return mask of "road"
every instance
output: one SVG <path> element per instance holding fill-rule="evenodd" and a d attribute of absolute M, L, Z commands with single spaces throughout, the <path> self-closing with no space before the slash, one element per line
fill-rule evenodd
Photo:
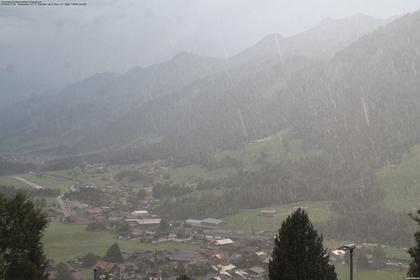
<path fill-rule="evenodd" d="M 71 216 L 71 211 L 66 208 L 62 198 L 61 195 L 57 197 L 57 200 L 58 204 L 62 210 L 65 217 L 67 217 Z"/>
<path fill-rule="evenodd" d="M 14 179 L 15 179 L 22 182 L 31 187 L 35 189 L 45 189 L 45 187 L 44 187 L 32 182 L 20 177 L 16 177 L 15 175 Z"/>
<path fill-rule="evenodd" d="M 71 211 L 66 208 L 62 198 L 61 195 L 57 197 L 57 202 L 59 206 L 62 210 L 65 217 L 71 216 Z M 38 190 L 42 189 L 46 189 L 46 188 L 30 181 L 20 177 L 15 177 L 17 176 L 13 177 L 17 180 L 18 180 L 35 189 L 39 189 Z"/>

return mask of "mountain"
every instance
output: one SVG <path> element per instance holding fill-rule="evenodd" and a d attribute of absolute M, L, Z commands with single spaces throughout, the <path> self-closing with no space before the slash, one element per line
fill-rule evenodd
<path fill-rule="evenodd" d="M 282 62 L 285 57 L 296 56 L 302 56 L 327 59 L 331 57 L 338 51 L 344 48 L 357 40 L 364 35 L 392 21 L 394 19 L 376 19 L 362 14 L 358 14 L 348 18 L 334 20 L 330 18 L 326 18 L 317 26 L 306 31 L 290 37 L 285 37 L 276 33 L 269 35 L 264 38 L 254 46 L 229 59 L 229 64 L 233 66 L 257 66 L 263 64 L 269 64 L 274 65 Z"/>
<path fill-rule="evenodd" d="M 350 19 L 324 22 L 317 28 L 305 32 L 306 38 L 303 34 L 288 38 L 275 34 L 269 35 L 254 46 L 227 60 L 228 70 L 212 77 L 195 82 L 181 91 L 134 109 L 107 129 L 86 138 L 89 145 L 80 144 L 83 152 L 94 149 L 95 145 L 103 148 L 112 146 L 116 147 L 133 139 L 159 138 L 166 149 L 178 151 L 178 154 L 184 154 L 205 147 L 233 147 L 250 140 L 269 135 L 281 129 L 287 128 L 293 118 L 284 114 L 294 97 L 277 97 L 278 93 L 289 85 L 296 75 L 312 65 L 321 65 L 326 62 L 318 60 L 328 51 L 333 55 L 335 50 L 345 40 L 339 40 L 336 45 L 326 40 L 323 47 L 319 47 L 320 33 L 326 38 L 337 36 L 341 33 L 350 41 L 350 34 L 354 35 L 355 40 L 361 36 L 362 32 L 356 32 L 356 27 L 347 32 L 342 31 L 333 24 L 343 27 L 354 21 L 356 26 L 364 26 L 363 22 L 373 28 L 385 23 L 363 16 L 356 16 Z M 315 44 L 320 51 L 302 51 Z M 286 106 L 284 113 L 277 110 Z M 365 27 L 364 31 L 370 28 Z"/>
<path fill-rule="evenodd" d="M 8 65 L 4 67 L 0 67 L 0 108 L 3 108 L 12 104 L 20 101 L 40 93 L 41 91 L 41 87 L 32 81 L 28 81 L 23 74 L 19 73 L 13 65 Z"/>
<path fill-rule="evenodd" d="M 360 173 L 361 181 L 365 180 L 364 174 L 388 162 L 395 162 L 410 146 L 420 143 L 420 126 L 417 118 L 420 107 L 420 99 L 416 93 L 420 85 L 418 74 L 420 59 L 420 33 L 417 27 L 420 22 L 420 11 L 403 17 L 362 37 L 337 53 L 329 60 L 315 63 L 303 56 L 289 57 L 276 65 L 264 64 L 259 68 L 234 68 L 227 72 L 192 84 L 181 91 L 148 103 L 135 109 L 101 133 L 89 136 L 79 145 L 87 151 L 96 145 L 107 147 L 147 136 L 160 139 L 160 150 L 167 150 L 180 156 L 190 155 L 207 149 L 235 147 L 241 143 L 266 136 L 286 128 L 290 131 L 289 137 L 303 142 L 304 149 L 314 149 L 325 151 L 336 165 L 348 170 L 352 175 Z"/>
<path fill-rule="evenodd" d="M 288 104 L 291 124 L 299 138 L 303 139 L 308 145 L 317 146 L 351 160 L 360 165 L 364 163 L 374 166 L 396 161 L 409 147 L 420 142 L 420 127 L 418 121 L 420 106 L 420 99 L 417 93 L 420 83 L 418 70 L 420 66 L 420 34 L 418 27 L 420 20 L 420 11 L 405 16 L 388 25 L 373 32 L 341 51 L 328 63 L 319 67 L 314 67 L 297 76 L 278 94 L 277 98 L 288 96 L 290 103 Z"/>
<path fill-rule="evenodd" d="M 92 129 L 99 129 L 106 126 L 126 112 L 133 106 L 142 104 L 153 99 L 167 94 L 186 85 L 199 78 L 219 71 L 222 67 L 224 62 L 220 59 L 203 57 L 185 53 L 177 56 L 167 62 L 143 68 L 139 67 L 134 68 L 124 74 L 108 73 L 97 74 L 82 81 L 66 88 L 61 93 L 50 95 L 45 95 L 20 102 L 0 112 L 0 128 L 2 132 L 0 138 L 2 149 L 22 143 L 24 147 L 42 147 L 46 148 L 52 145 L 65 145 L 70 141 L 76 141 Z"/>
<path fill-rule="evenodd" d="M 278 120 L 278 113 L 265 112 L 272 105 L 271 99 L 279 90 L 285 87 L 296 74 L 313 64 L 328 58 L 345 45 L 355 41 L 363 34 L 386 22 L 367 18 L 354 17 L 350 19 L 324 22 L 319 26 L 302 34 L 287 38 L 276 34 L 268 36 L 252 47 L 226 60 L 202 57 L 190 54 L 181 54 L 166 62 L 143 68 L 137 67 L 124 74 L 105 73 L 96 75 L 69 87 L 58 94 L 40 97 L 19 103 L 1 112 L 0 120 L 0 150 L 5 151 L 11 150 L 48 152 L 66 155 L 134 146 L 150 142 L 162 142 L 169 149 L 183 147 L 180 152 L 194 147 L 223 146 L 230 146 L 271 133 L 288 126 Z M 338 37 L 341 33 L 343 39 L 333 43 L 328 39 Z"/>

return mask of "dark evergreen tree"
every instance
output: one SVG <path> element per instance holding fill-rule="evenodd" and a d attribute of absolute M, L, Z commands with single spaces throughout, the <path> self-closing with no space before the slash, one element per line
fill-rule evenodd
<path fill-rule="evenodd" d="M 57 273 L 55 279 L 58 280 L 75 280 L 75 278 L 68 267 L 68 265 L 64 263 L 59 263 L 57 266 Z"/>
<path fill-rule="evenodd" d="M 115 243 L 108 249 L 107 253 L 103 259 L 109 262 L 120 263 L 124 262 L 123 258 L 119 245 L 116 243 Z"/>
<path fill-rule="evenodd" d="M 420 230 L 416 232 L 415 232 L 414 236 L 416 245 L 411 248 L 408 251 L 412 259 L 409 267 L 408 276 L 411 277 L 420 277 Z M 420 208 L 417 212 L 417 216 L 413 215 L 409 216 L 420 226 Z"/>
<path fill-rule="evenodd" d="M 178 275 L 185 276 L 186 274 L 186 270 L 183 264 L 180 263 L 176 265 L 175 270 L 176 275 Z M 181 277 L 176 277 L 179 278 Z"/>
<path fill-rule="evenodd" d="M 38 269 L 34 263 L 24 256 L 13 256 L 9 261 L 6 268 L 4 272 L 5 280 L 40 280 Z"/>
<path fill-rule="evenodd" d="M 179 276 L 175 279 L 178 280 L 194 280 L 192 278 L 184 274 L 184 275 Z"/>
<path fill-rule="evenodd" d="M 162 233 L 166 233 L 170 232 L 171 228 L 171 226 L 168 221 L 164 218 L 163 218 L 160 223 L 158 229 L 159 232 Z"/>
<path fill-rule="evenodd" d="M 92 267 L 96 264 L 98 259 L 94 253 L 90 252 L 80 258 L 80 260 L 82 263 L 83 267 L 91 268 Z"/>
<path fill-rule="evenodd" d="M 46 269 L 47 261 L 43 251 L 43 247 L 41 241 L 43 230 L 47 227 L 48 221 L 44 212 L 36 206 L 26 193 L 18 192 L 10 198 L 5 198 L 0 192 L 0 269 L 0 279 L 6 279 L 23 280 L 32 279 L 41 280 L 49 278 Z"/>
<path fill-rule="evenodd" d="M 294 212 L 283 222 L 276 238 L 274 247 L 269 265 L 269 280 L 337 280 L 337 276 L 333 265 L 329 264 L 329 258 L 327 252 L 323 247 L 322 243 L 323 239 L 314 228 L 309 219 L 305 211 L 300 208 Z"/>
<path fill-rule="evenodd" d="M 147 193 L 145 189 L 139 189 L 139 191 L 137 193 L 137 199 L 140 200 L 145 200 L 146 196 L 147 198 Z"/>
<path fill-rule="evenodd" d="M 373 249 L 372 253 L 374 258 L 378 261 L 382 261 L 386 260 L 386 253 L 384 249 L 383 249 L 381 245 L 376 245 Z"/>

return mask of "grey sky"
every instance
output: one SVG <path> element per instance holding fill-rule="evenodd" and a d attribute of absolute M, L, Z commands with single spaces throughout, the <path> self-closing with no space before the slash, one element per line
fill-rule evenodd
<path fill-rule="evenodd" d="M 147 65 L 163 61 L 182 51 L 212 56 L 230 56 L 245 48 L 250 46 L 266 35 L 275 32 L 285 35 L 291 35 L 315 26 L 325 17 L 342 18 L 361 13 L 380 18 L 403 14 L 420 8 L 420 0 L 182 0 L 87 0 L 88 7 L 10 7 L 0 6 L 0 70 L 12 65 L 18 74 L 26 79 L 40 83 L 44 86 L 58 86 L 81 79 L 96 72 L 112 71 L 123 72 L 136 65 Z"/>

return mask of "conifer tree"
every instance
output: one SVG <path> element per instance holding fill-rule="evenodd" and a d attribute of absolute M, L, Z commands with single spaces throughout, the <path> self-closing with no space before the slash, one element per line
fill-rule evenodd
<path fill-rule="evenodd" d="M 178 280 L 194 280 L 192 278 L 185 274 L 179 276 L 175 279 Z"/>
<path fill-rule="evenodd" d="M 416 245 L 411 248 L 408 251 L 411 257 L 411 262 L 409 267 L 408 276 L 411 277 L 420 277 L 420 230 L 416 232 L 415 232 L 414 236 Z M 411 217 L 420 227 L 420 208 L 417 212 L 418 216 L 411 215 Z"/>
<path fill-rule="evenodd" d="M 115 243 L 108 249 L 107 253 L 104 258 L 105 261 L 117 263 L 121 263 L 124 261 L 123 258 L 119 245 L 116 243 Z"/>
<path fill-rule="evenodd" d="M 57 273 L 55 278 L 57 279 L 55 280 L 75 280 L 75 278 L 69 269 L 67 265 L 68 264 L 63 263 L 59 263 L 57 266 Z"/>
<path fill-rule="evenodd" d="M 269 280 L 337 280 L 337 276 L 333 265 L 329 264 L 329 258 L 327 252 L 323 247 L 322 243 L 323 239 L 317 232 L 309 220 L 308 216 L 305 211 L 299 208 L 288 217 L 282 224 L 276 237 L 271 259 L 269 265 Z"/>
<path fill-rule="evenodd" d="M 47 261 L 43 251 L 43 246 L 41 242 L 42 233 L 47 226 L 48 222 L 46 214 L 40 209 L 36 207 L 34 203 L 26 193 L 18 192 L 8 199 L 0 193 L 0 279 L 27 280 L 43 280 L 48 278 L 48 274 L 46 270 Z"/>

